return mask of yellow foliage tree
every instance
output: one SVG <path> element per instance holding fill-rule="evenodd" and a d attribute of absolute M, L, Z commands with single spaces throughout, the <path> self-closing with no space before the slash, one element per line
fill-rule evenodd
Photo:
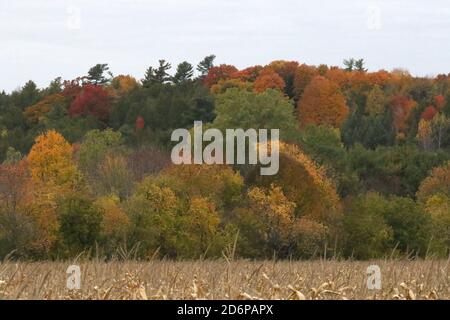
<path fill-rule="evenodd" d="M 234 78 L 233 79 L 229 79 L 221 80 L 216 84 L 211 87 L 211 92 L 214 94 L 220 94 L 224 93 L 227 89 L 234 88 L 242 89 L 244 90 L 251 91 L 252 89 L 252 84 L 249 82 L 244 81 L 240 79 Z"/>
<path fill-rule="evenodd" d="M 115 238 L 123 240 L 125 238 L 130 226 L 130 221 L 128 217 L 124 211 L 120 206 L 120 199 L 116 196 L 107 196 L 99 198 L 95 201 L 95 205 L 99 207 L 103 213 L 102 228 L 102 235 L 106 238 Z"/>
<path fill-rule="evenodd" d="M 135 78 L 129 75 L 119 75 L 114 78 L 111 82 L 111 84 L 109 92 L 111 96 L 116 97 L 120 97 L 130 92 L 139 86 L 139 85 Z"/>
<path fill-rule="evenodd" d="M 54 130 L 51 130 L 38 136 L 27 158 L 32 179 L 37 183 L 52 184 L 58 186 L 74 186 L 80 176 L 72 157 L 72 147 L 64 138 L 64 137 Z"/>
<path fill-rule="evenodd" d="M 180 196 L 199 197 L 207 198 L 219 208 L 231 206 L 239 201 L 244 184 L 243 178 L 229 166 L 225 165 L 181 165 L 177 166 L 170 166 L 155 178 L 155 182 L 159 185 L 168 186 Z"/>
<path fill-rule="evenodd" d="M 58 233 L 60 225 L 58 220 L 57 211 L 57 197 L 61 195 L 61 188 L 54 185 L 48 184 L 43 188 L 41 184 L 31 181 L 28 187 L 35 191 L 26 200 L 24 204 L 27 209 L 27 214 L 32 218 L 34 226 L 33 229 L 32 241 L 29 246 L 29 249 L 36 254 L 47 253 L 51 250 L 58 239 Z"/>
<path fill-rule="evenodd" d="M 296 146 L 284 143 L 280 143 L 280 161 L 278 174 L 273 176 L 259 176 L 259 170 L 255 170 L 252 176 L 255 181 L 265 186 L 269 186 L 273 183 L 281 187 L 288 199 L 296 204 L 296 216 L 300 217 L 303 216 L 319 222 L 332 222 L 340 218 L 342 211 L 341 203 L 334 184 L 326 175 L 324 168 L 317 165 Z"/>
<path fill-rule="evenodd" d="M 430 175 L 421 183 L 417 196 L 418 200 L 422 203 L 427 213 L 431 215 L 433 230 L 432 228 L 433 240 L 432 246 L 435 252 L 440 253 L 444 256 L 448 256 L 448 250 L 450 247 L 450 161 L 447 164 L 433 169 Z"/>
<path fill-rule="evenodd" d="M 283 192 L 281 187 L 273 184 L 268 188 L 255 187 L 249 190 L 247 195 L 248 205 L 245 207 L 237 208 L 234 212 L 238 227 L 241 233 L 241 239 L 238 244 L 238 249 L 242 255 L 256 256 L 254 250 L 260 248 L 264 255 L 262 256 L 272 256 L 275 252 L 278 257 L 286 257 L 293 254 L 297 257 L 305 257 L 310 256 L 316 252 L 320 252 L 323 248 L 323 243 L 326 239 L 327 229 L 323 224 L 305 217 L 298 217 L 296 214 L 296 204 L 290 200 Z"/>
<path fill-rule="evenodd" d="M 376 115 L 381 114 L 385 111 L 386 99 L 384 92 L 381 89 L 378 85 L 375 85 L 373 89 L 368 93 L 366 107 L 366 113 L 370 115 Z"/>
<path fill-rule="evenodd" d="M 292 224 L 294 220 L 295 204 L 287 199 L 283 193 L 281 188 L 271 184 L 269 191 L 261 188 L 253 188 L 248 192 L 248 196 L 251 202 L 251 207 L 260 217 L 264 221 L 267 228 L 267 237 L 269 242 L 274 242 L 272 245 L 280 248 L 288 244 L 290 236 Z"/>
<path fill-rule="evenodd" d="M 418 126 L 418 130 L 416 138 L 421 142 L 424 149 L 426 150 L 430 150 L 432 146 L 432 128 L 430 123 L 431 122 L 424 119 L 420 119 Z"/>
<path fill-rule="evenodd" d="M 198 257 L 201 255 L 206 253 L 213 244 L 217 237 L 220 220 L 220 216 L 216 210 L 214 203 L 203 197 L 195 197 L 190 200 L 188 209 L 178 223 L 180 225 L 181 241 L 177 241 L 177 248 L 180 256 L 193 257 Z"/>

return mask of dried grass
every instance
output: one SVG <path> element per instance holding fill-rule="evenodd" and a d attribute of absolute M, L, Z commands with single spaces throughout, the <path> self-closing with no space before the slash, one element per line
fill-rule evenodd
<path fill-rule="evenodd" d="M 189 300 L 202 299 L 247 299 L 251 300 L 266 299 L 287 299 L 291 300 L 324 299 L 450 299 L 450 286 L 449 261 L 442 260 L 408 261 L 379 261 L 361 262 L 339 261 L 309 261 L 299 262 L 281 261 L 251 262 L 247 261 L 219 260 L 213 261 L 173 262 L 167 261 L 134 262 L 112 262 L 90 261 L 76 263 L 81 267 L 82 287 L 77 291 L 70 291 L 66 288 L 67 268 L 72 263 L 52 262 L 5 262 L 0 265 L 0 299 L 154 299 L 185 299 Z M 366 286 L 366 267 L 372 264 L 380 265 L 382 273 L 382 289 L 378 291 L 368 290 Z"/>

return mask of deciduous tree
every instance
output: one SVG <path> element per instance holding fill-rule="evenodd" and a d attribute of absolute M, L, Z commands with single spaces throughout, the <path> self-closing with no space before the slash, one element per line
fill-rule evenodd
<path fill-rule="evenodd" d="M 50 130 L 36 138 L 35 142 L 27 158 L 32 179 L 37 183 L 50 184 L 59 186 L 75 184 L 79 178 L 79 174 L 72 157 L 72 146 L 58 133 L 56 131 Z"/>
<path fill-rule="evenodd" d="M 69 114 L 71 117 L 84 116 L 91 115 L 103 121 L 107 120 L 110 112 L 110 99 L 107 91 L 103 87 L 96 85 L 88 84 L 84 85 L 81 91 L 76 97 L 69 107 Z"/>
<path fill-rule="evenodd" d="M 298 112 L 301 125 L 304 126 L 309 124 L 324 125 L 328 125 L 334 127 L 340 127 L 347 117 L 349 110 L 345 98 L 336 84 L 329 80 L 321 76 L 316 76 L 305 89 L 301 99 L 298 104 Z"/>
<path fill-rule="evenodd" d="M 281 78 L 279 74 L 274 71 L 270 69 L 266 69 L 262 71 L 261 71 L 260 75 L 257 77 L 254 83 L 254 91 L 260 93 L 265 91 L 268 89 L 274 89 L 279 90 L 283 92 L 285 85 L 283 78 Z"/>
<path fill-rule="evenodd" d="M 223 64 L 218 66 L 212 67 L 209 69 L 208 74 L 204 77 L 203 82 L 206 86 L 210 88 L 215 84 L 216 84 L 221 80 L 225 80 L 231 78 L 233 78 L 238 71 L 238 70 L 235 66 Z"/>

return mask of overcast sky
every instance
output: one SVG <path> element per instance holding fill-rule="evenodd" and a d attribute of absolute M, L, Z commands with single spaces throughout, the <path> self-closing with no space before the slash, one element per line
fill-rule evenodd
<path fill-rule="evenodd" d="M 0 0 L 0 90 L 10 91 L 24 84 L 27 80 L 32 79 L 42 88 L 59 75 L 68 80 L 84 74 L 95 63 L 109 63 L 113 74 L 130 74 L 141 79 L 146 68 L 157 63 L 157 59 L 164 58 L 174 65 L 185 60 L 195 64 L 205 56 L 214 53 L 217 57 L 217 63 L 233 64 L 240 68 L 257 64 L 266 64 L 272 60 L 287 59 L 312 64 L 342 65 L 342 60 L 349 57 L 364 58 L 369 70 L 388 69 L 401 66 L 416 75 L 432 75 L 450 72 L 450 0 L 382 0 L 378 1 L 352 0 L 108 0 Z"/>

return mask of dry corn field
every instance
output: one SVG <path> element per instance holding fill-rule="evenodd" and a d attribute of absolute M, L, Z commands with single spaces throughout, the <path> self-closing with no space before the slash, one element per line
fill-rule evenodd
<path fill-rule="evenodd" d="M 66 286 L 67 277 L 66 270 L 71 263 L 49 262 L 20 263 L 8 262 L 0 264 L 0 299 L 186 299 L 190 300 L 199 299 L 292 299 L 296 300 L 315 299 L 450 299 L 450 284 L 449 261 L 386 261 L 352 262 L 347 261 L 263 262 L 236 261 L 231 262 L 219 261 L 174 262 L 162 261 L 140 262 L 79 262 L 81 273 L 81 290 L 68 290 Z M 366 269 L 370 264 L 381 267 L 382 290 L 368 290 Z"/>

